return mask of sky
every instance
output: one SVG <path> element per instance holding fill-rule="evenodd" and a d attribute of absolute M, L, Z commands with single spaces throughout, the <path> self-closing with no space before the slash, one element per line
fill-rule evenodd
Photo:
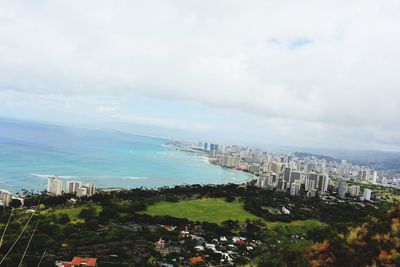
<path fill-rule="evenodd" d="M 287 1 L 283 0 L 241 1 L 228 0 L 224 1 L 104 1 L 100 0 L 76 1 L 5 1 L 0 1 L 0 116 L 42 121 L 60 124 L 112 129 L 191 139 L 207 140 L 218 142 L 354 149 L 400 151 L 400 29 L 400 1 Z"/>

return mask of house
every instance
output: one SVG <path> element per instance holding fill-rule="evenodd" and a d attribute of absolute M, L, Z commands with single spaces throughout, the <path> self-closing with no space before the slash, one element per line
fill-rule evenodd
<path fill-rule="evenodd" d="M 199 236 L 193 235 L 190 236 L 192 240 L 196 240 L 199 245 L 205 245 L 206 242 L 204 238 Z"/>
<path fill-rule="evenodd" d="M 174 231 L 177 227 L 178 226 L 164 225 L 160 225 L 161 227 L 170 232 Z"/>
<path fill-rule="evenodd" d="M 206 243 L 205 246 L 207 249 L 216 250 L 216 245 L 214 244 Z"/>
<path fill-rule="evenodd" d="M 190 235 L 189 231 L 180 231 L 180 235 L 182 238 L 186 238 L 189 237 L 189 233 Z"/>
<path fill-rule="evenodd" d="M 220 242 L 227 242 L 228 241 L 226 237 L 225 236 L 221 236 L 220 238 Z"/>
<path fill-rule="evenodd" d="M 74 257 L 71 262 L 56 262 L 56 266 L 61 267 L 96 267 L 97 265 L 97 259 L 95 258 L 88 258 Z"/>
<path fill-rule="evenodd" d="M 234 243 L 241 246 L 244 246 L 248 243 L 244 240 L 238 240 Z"/>
<path fill-rule="evenodd" d="M 232 237 L 232 242 L 233 240 L 234 244 L 242 246 L 245 246 L 247 243 L 246 238 L 242 237 Z"/>
<path fill-rule="evenodd" d="M 190 262 L 192 265 L 200 263 L 201 263 L 205 260 L 200 256 L 196 257 L 194 257 L 190 258 Z"/>
<path fill-rule="evenodd" d="M 198 251 L 204 251 L 205 247 L 204 249 L 204 246 L 198 245 L 200 246 L 195 246 L 194 249 Z"/>
<path fill-rule="evenodd" d="M 158 250 L 163 249 L 165 246 L 165 241 L 160 237 L 158 241 L 156 242 L 155 243 L 155 249 Z"/>
<path fill-rule="evenodd" d="M 161 262 L 157 262 L 156 265 L 156 266 L 161 267 L 174 267 L 174 265 L 172 264 L 165 263 Z"/>
<path fill-rule="evenodd" d="M 282 211 L 284 213 L 282 214 L 289 215 L 291 214 L 290 209 L 289 211 L 286 207 L 282 207 Z"/>

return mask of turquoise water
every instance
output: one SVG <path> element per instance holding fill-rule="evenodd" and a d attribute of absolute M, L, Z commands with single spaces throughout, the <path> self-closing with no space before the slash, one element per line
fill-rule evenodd
<path fill-rule="evenodd" d="M 165 145 L 167 141 L 162 139 L 138 136 L 117 132 L 69 128 L 21 121 L 0 119 L 0 189 L 6 189 L 16 193 L 22 189 L 45 190 L 48 175 L 57 175 L 66 180 L 76 180 L 93 183 L 100 188 L 106 188 L 119 187 L 123 188 L 171 186 L 175 185 L 199 183 L 207 184 L 214 183 L 242 182 L 252 177 L 251 175 L 209 164 L 206 158 L 182 151 L 178 151 L 173 147 Z"/>

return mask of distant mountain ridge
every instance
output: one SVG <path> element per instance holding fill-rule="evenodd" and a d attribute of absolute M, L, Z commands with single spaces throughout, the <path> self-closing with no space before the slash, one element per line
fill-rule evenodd
<path fill-rule="evenodd" d="M 337 162 L 341 160 L 337 159 L 336 159 L 332 157 L 328 156 L 320 155 L 311 153 L 303 152 L 294 152 L 293 154 L 297 157 L 312 157 L 312 156 L 320 159 L 324 159 L 328 162 Z"/>
<path fill-rule="evenodd" d="M 320 158 L 325 158 L 328 162 L 339 161 L 342 159 L 345 159 L 354 164 L 366 165 L 378 169 L 384 169 L 393 171 L 400 172 L 400 153 L 396 152 L 374 151 L 348 150 L 319 149 L 305 149 L 305 152 L 296 152 L 293 154 L 300 156 L 314 156 Z"/>

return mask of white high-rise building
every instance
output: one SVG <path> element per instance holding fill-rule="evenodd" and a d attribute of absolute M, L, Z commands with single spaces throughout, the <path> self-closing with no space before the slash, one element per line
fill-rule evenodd
<path fill-rule="evenodd" d="M 81 188 L 82 184 L 81 182 L 73 181 L 67 181 L 66 184 L 66 193 L 73 194 L 77 194 L 78 190 Z"/>
<path fill-rule="evenodd" d="M 257 180 L 256 185 L 261 188 L 265 188 L 272 189 L 276 187 L 278 182 L 278 180 L 276 174 L 272 173 L 264 173 L 258 177 Z"/>
<path fill-rule="evenodd" d="M 257 187 L 264 188 L 265 182 L 265 177 L 261 176 L 257 178 L 256 185 Z"/>
<path fill-rule="evenodd" d="M 5 190 L 0 190 L 0 202 L 4 204 L 5 207 L 8 207 L 10 204 L 12 200 L 12 195 L 9 191 Z"/>
<path fill-rule="evenodd" d="M 95 194 L 96 190 L 96 186 L 93 184 L 83 184 L 81 187 L 81 189 L 86 189 L 86 194 L 87 196 L 91 196 Z"/>
<path fill-rule="evenodd" d="M 79 197 L 87 196 L 87 188 L 83 187 L 79 188 L 76 192 L 76 196 Z"/>
<path fill-rule="evenodd" d="M 290 178 L 288 182 L 289 186 L 290 184 L 290 187 L 295 180 L 300 180 L 298 181 L 302 180 L 302 179 L 304 175 L 302 172 L 298 171 L 291 171 L 289 176 Z"/>
<path fill-rule="evenodd" d="M 361 180 L 370 180 L 370 169 L 367 168 L 367 169 L 362 170 L 361 173 Z"/>
<path fill-rule="evenodd" d="M 260 172 L 260 164 L 258 164 L 254 163 L 250 165 L 249 168 L 249 172 L 252 173 L 256 173 Z"/>
<path fill-rule="evenodd" d="M 59 196 L 57 195 L 62 195 L 63 190 L 62 181 L 59 177 L 55 176 L 51 177 L 48 177 L 47 191 L 49 194 Z"/>
<path fill-rule="evenodd" d="M 369 201 L 370 201 L 372 191 L 370 189 L 366 188 L 364 190 L 363 197 L 364 195 L 364 200 Z"/>
<path fill-rule="evenodd" d="M 293 195 L 298 195 L 300 191 L 300 180 L 295 180 L 291 185 L 290 190 L 290 194 Z"/>
<path fill-rule="evenodd" d="M 305 183 L 305 191 L 310 191 L 315 189 L 315 180 L 311 180 L 307 179 Z"/>
<path fill-rule="evenodd" d="M 353 185 L 349 187 L 349 192 L 350 196 L 355 197 L 359 196 L 360 192 L 360 186 L 358 185 Z"/>
<path fill-rule="evenodd" d="M 373 183 L 377 183 L 377 180 L 378 176 L 377 171 L 374 171 L 372 177 L 372 181 Z"/>
<path fill-rule="evenodd" d="M 230 168 L 234 168 L 239 166 L 240 161 L 239 157 L 228 156 L 224 156 L 221 160 L 221 166 Z"/>
<path fill-rule="evenodd" d="M 329 175 L 319 175 L 318 182 L 318 190 L 320 194 L 324 194 L 327 190 L 328 189 L 329 181 L 330 180 L 328 176 Z"/>

